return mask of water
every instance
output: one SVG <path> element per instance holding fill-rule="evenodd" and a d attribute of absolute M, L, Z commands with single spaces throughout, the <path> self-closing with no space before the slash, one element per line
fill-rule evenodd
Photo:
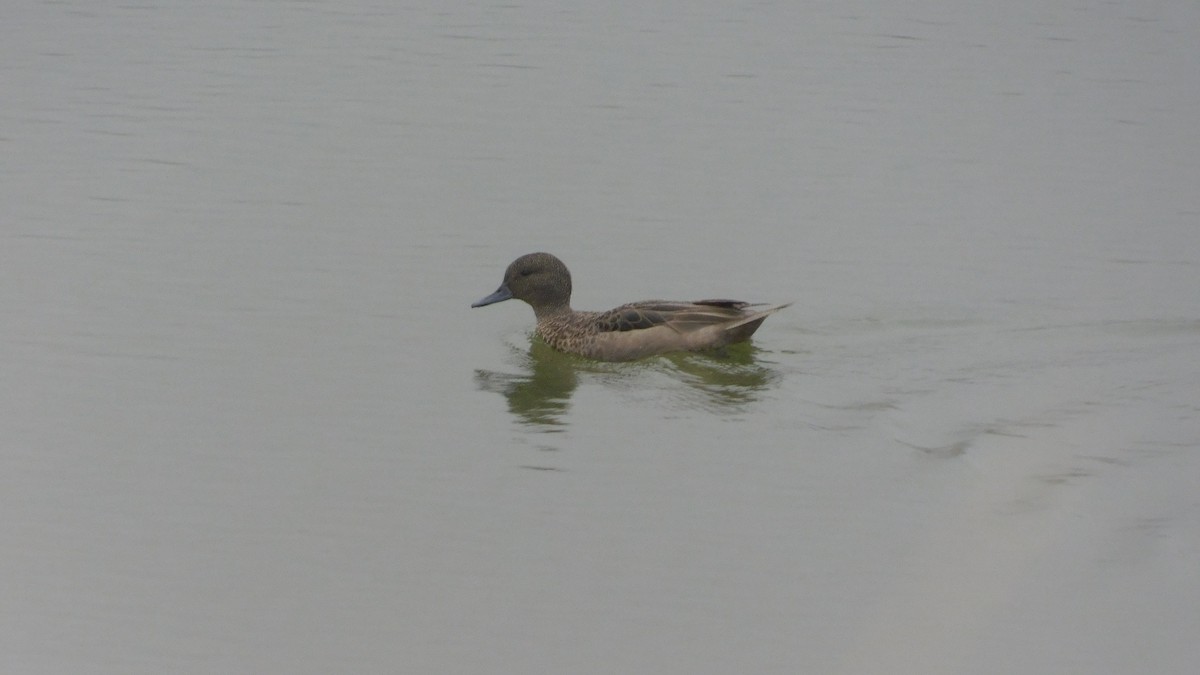
<path fill-rule="evenodd" d="M 609 5 L 575 8 L 553 3 L 468 5 L 357 3 L 27 3 L 7 10 L 0 49 L 5 100 L 0 121 L 0 341 L 0 608 L 0 662 L 6 672 L 591 672 L 1186 673 L 1199 661 L 1200 593 L 1194 570 L 1200 549 L 1200 176 L 1198 9 L 1187 3 L 1011 3 L 983 9 L 916 3 Z M 532 249 L 553 251 L 573 269 L 576 308 L 597 310 L 640 298 L 730 297 L 797 304 L 765 322 L 753 344 L 717 357 L 684 354 L 631 364 L 582 363 L 531 341 L 532 312 L 518 303 L 467 309 L 496 286 L 509 260 Z"/>

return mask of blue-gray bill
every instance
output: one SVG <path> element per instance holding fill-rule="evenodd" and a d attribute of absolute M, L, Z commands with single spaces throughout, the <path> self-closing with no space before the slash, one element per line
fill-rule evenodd
<path fill-rule="evenodd" d="M 501 285 L 494 293 L 472 304 L 471 307 L 474 308 L 488 305 L 510 299 L 514 296 L 506 285 Z"/>

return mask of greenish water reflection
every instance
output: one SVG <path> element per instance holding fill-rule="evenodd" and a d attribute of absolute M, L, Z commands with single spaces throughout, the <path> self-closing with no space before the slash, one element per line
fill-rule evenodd
<path fill-rule="evenodd" d="M 666 408 L 697 408 L 716 413 L 741 413 L 782 377 L 751 343 L 743 343 L 712 352 L 696 353 L 676 353 L 630 363 L 605 363 L 561 353 L 534 337 L 527 353 L 514 349 L 514 360 L 521 373 L 511 373 L 480 369 L 474 375 L 479 390 L 502 394 L 508 401 L 509 410 L 520 423 L 544 427 L 543 431 L 558 431 L 565 427 L 573 393 L 582 384 L 594 384 L 637 393 L 637 397 L 644 400 L 648 392 Z"/>

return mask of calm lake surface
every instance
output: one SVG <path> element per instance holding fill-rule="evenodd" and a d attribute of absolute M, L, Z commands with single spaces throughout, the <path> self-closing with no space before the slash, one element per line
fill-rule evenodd
<path fill-rule="evenodd" d="M 1193 673 L 1200 657 L 1200 8 L 1195 2 L 823 3 L 560 3 L 328 2 L 102 3 L 67 0 L 9 5 L 0 28 L 0 664 L 5 673 Z M 604 309 L 637 299 L 725 297 L 796 304 L 767 320 L 752 344 L 717 355 L 678 355 L 619 365 L 563 357 L 532 338 L 533 313 L 518 301 L 472 310 L 519 253 L 553 251 L 573 270 L 576 309 Z"/>

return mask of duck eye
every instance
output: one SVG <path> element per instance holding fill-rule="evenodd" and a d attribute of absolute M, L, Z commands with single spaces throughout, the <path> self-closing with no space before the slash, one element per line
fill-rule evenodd
<path fill-rule="evenodd" d="M 533 273 L 532 270 L 523 270 L 519 273 L 521 277 L 527 277 L 529 276 Z"/>

